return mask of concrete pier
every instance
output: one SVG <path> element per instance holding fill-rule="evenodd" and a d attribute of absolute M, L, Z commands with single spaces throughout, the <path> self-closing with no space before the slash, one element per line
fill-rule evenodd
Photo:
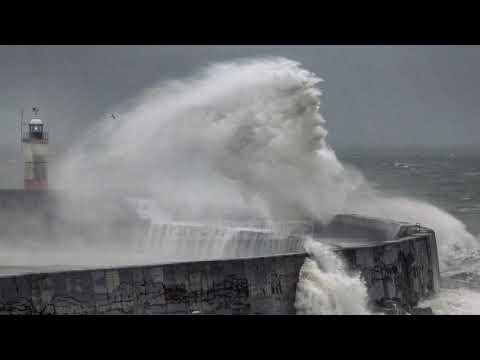
<path fill-rule="evenodd" d="M 6 245 L 33 239 L 39 244 L 64 244 L 65 236 L 75 235 L 94 245 L 106 239 L 114 239 L 119 248 L 147 238 L 159 256 L 158 265 L 128 266 L 82 269 L 66 266 L 59 268 L 32 268 L 26 271 L 30 264 L 20 264 L 25 268 L 20 271 L 10 268 L 7 276 L 0 277 L 0 314 L 294 314 L 295 293 L 300 269 L 307 255 L 302 246 L 305 236 L 332 245 L 345 261 L 351 271 L 359 271 L 367 286 L 370 305 L 374 308 L 383 309 L 393 304 L 407 311 L 415 307 L 419 301 L 432 295 L 439 290 L 439 271 L 436 239 L 433 231 L 417 225 L 382 219 L 372 219 L 354 215 L 338 215 L 327 225 L 313 222 L 287 223 L 280 232 L 253 228 L 227 228 L 210 230 L 200 225 L 159 224 L 154 226 L 139 217 L 127 203 L 116 199 L 107 199 L 91 213 L 88 199 L 69 199 L 58 193 L 46 192 L 0 191 L 0 240 Z M 178 258 L 169 258 L 172 245 L 179 254 Z"/>
<path fill-rule="evenodd" d="M 296 286 L 300 269 L 307 254 L 299 252 L 259 257 L 226 259 L 145 266 L 27 274 L 0 278 L 0 314 L 295 314 L 294 305 Z M 382 308 L 393 302 L 406 309 L 415 307 L 418 301 L 435 293 L 439 286 L 439 274 L 435 236 L 432 230 L 419 228 L 417 232 L 403 237 L 370 244 L 343 244 L 336 249 L 353 271 L 360 271 L 367 284 L 369 299 L 372 306 Z"/>

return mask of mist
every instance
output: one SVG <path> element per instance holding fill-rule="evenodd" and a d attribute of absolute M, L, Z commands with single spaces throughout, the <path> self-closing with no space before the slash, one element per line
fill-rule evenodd
<path fill-rule="evenodd" d="M 322 79 L 299 63 L 285 58 L 268 57 L 233 61 L 213 64 L 204 68 L 192 76 L 160 83 L 114 109 L 115 116 L 108 117 L 92 127 L 59 161 L 53 176 L 53 186 L 76 196 L 87 196 L 92 199 L 101 199 L 103 195 L 147 199 L 149 203 L 149 219 L 158 224 L 180 221 L 215 223 L 245 216 L 273 221 L 316 221 L 327 223 L 338 213 L 352 213 L 418 223 L 436 229 L 442 267 L 457 250 L 476 249 L 479 241 L 467 231 L 464 224 L 447 213 L 427 203 L 411 199 L 390 196 L 374 189 L 357 169 L 340 162 L 327 140 L 328 133 L 321 112 Z"/>

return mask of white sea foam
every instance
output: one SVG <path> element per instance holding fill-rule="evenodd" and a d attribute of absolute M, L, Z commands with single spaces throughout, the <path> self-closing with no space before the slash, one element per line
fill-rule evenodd
<path fill-rule="evenodd" d="M 441 289 L 440 293 L 433 298 L 420 303 L 419 306 L 424 307 L 431 307 L 435 315 L 480 315 L 480 292 L 474 290 L 463 288 L 457 289 Z"/>
<path fill-rule="evenodd" d="M 297 287 L 295 306 L 298 315 L 366 315 L 370 313 L 367 307 L 367 303 L 368 299 L 366 286 L 359 274 L 350 274 L 347 270 L 343 261 L 332 251 L 331 247 L 322 243 L 310 239 L 306 241 L 304 245 L 308 255 L 300 271 L 299 281 Z"/>

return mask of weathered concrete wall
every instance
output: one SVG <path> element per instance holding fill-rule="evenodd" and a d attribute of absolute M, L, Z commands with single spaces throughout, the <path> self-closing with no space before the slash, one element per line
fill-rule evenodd
<path fill-rule="evenodd" d="M 365 280 L 371 305 L 381 308 L 392 302 L 407 310 L 416 306 L 419 300 L 431 296 L 439 290 L 440 276 L 436 241 L 434 232 L 427 231 L 422 234 L 379 245 L 345 249 L 341 250 L 342 255 L 351 268 L 360 272 Z"/>
<path fill-rule="evenodd" d="M 0 314 L 190 314 L 194 313 L 209 314 L 295 314 L 294 301 L 299 272 L 306 254 L 300 253 L 257 258 L 224 260 L 169 264 L 164 265 L 37 274 L 0 278 Z M 389 301 L 393 301 L 406 308 L 415 306 L 419 300 L 438 290 L 438 263 L 434 233 L 428 232 L 413 237 L 374 246 L 338 249 L 351 268 L 361 272 L 366 281 L 371 304 L 382 308 Z"/>
<path fill-rule="evenodd" d="M 204 314 L 283 314 L 294 313 L 293 305 L 299 270 L 304 260 L 304 254 L 294 254 L 277 257 L 184 263 L 155 266 L 39 274 L 0 278 L 0 314 L 190 314 L 198 312 Z"/>

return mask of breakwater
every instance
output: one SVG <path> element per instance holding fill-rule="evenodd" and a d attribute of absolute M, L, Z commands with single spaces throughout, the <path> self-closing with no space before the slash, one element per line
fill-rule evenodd
<path fill-rule="evenodd" d="M 307 255 L 303 250 L 302 244 L 306 236 L 331 245 L 346 263 L 350 271 L 359 271 L 366 284 L 370 308 L 385 312 L 412 312 L 420 301 L 434 294 L 439 288 L 439 269 L 436 239 L 433 231 L 417 225 L 382 219 L 375 219 L 354 215 L 338 215 L 328 224 L 290 222 L 276 230 L 235 227 L 230 228 L 208 227 L 197 224 L 153 224 L 137 216 L 134 209 L 123 200 L 107 198 L 93 215 L 89 210 L 89 199 L 70 199 L 58 192 L 31 192 L 0 190 L 0 239 L 4 246 L 37 246 L 53 248 L 80 240 L 87 244 L 106 244 L 114 256 L 115 251 L 131 251 L 133 244 L 145 246 L 145 252 L 152 254 L 147 262 L 135 261 L 113 266 L 75 266 L 66 264 L 61 266 L 33 266 L 29 262 L 0 267 L 0 314 L 294 314 L 295 295 L 300 269 Z"/>
<path fill-rule="evenodd" d="M 27 274 L 0 278 L 0 314 L 294 314 L 295 291 L 301 266 L 307 254 L 300 252 L 296 253 L 259 257 L 227 259 L 142 266 Z M 380 309 L 388 308 L 392 303 L 404 309 L 413 309 L 420 300 L 430 296 L 438 290 L 439 282 L 438 262 L 434 232 L 423 229 L 416 234 L 382 243 L 344 246 L 336 248 L 352 270 L 360 271 L 366 282 L 371 306 Z"/>

